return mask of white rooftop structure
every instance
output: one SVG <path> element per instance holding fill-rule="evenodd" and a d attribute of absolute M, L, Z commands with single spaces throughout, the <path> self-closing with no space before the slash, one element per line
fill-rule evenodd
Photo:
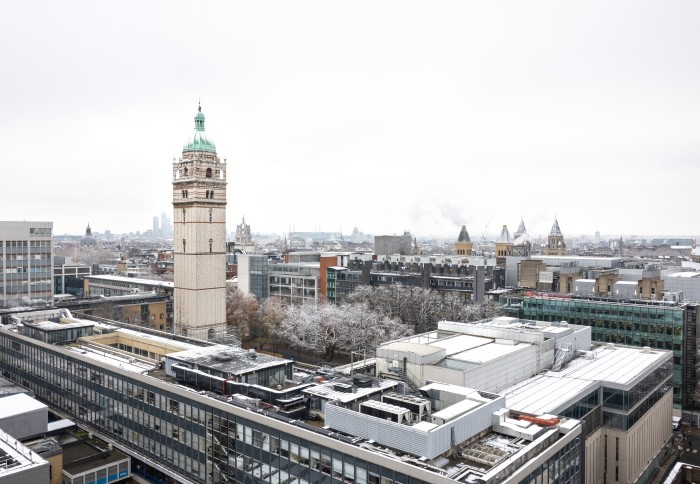
<path fill-rule="evenodd" d="M 635 347 L 622 347 L 609 343 L 604 346 L 594 349 L 591 358 L 577 358 L 571 361 L 565 369 L 559 372 L 564 376 L 592 381 L 601 381 L 605 386 L 622 389 L 629 389 L 641 381 L 651 370 L 659 367 L 669 360 L 669 351 L 653 350 L 648 347 L 641 348 Z"/>
<path fill-rule="evenodd" d="M 506 406 L 511 409 L 536 415 L 548 413 L 556 414 L 562 412 L 574 403 L 601 386 L 618 389 L 629 390 L 659 367 L 668 363 L 670 352 L 636 347 L 621 347 L 610 344 L 601 346 L 570 361 L 562 371 L 549 371 L 514 385 L 500 392 L 506 399 Z"/>
<path fill-rule="evenodd" d="M 149 364 L 142 360 L 120 354 L 107 352 L 91 346 L 82 346 L 78 347 L 69 347 L 68 350 L 74 353 L 80 354 L 89 359 L 112 366 L 117 367 L 121 370 L 133 373 L 146 374 L 150 371 L 154 370 L 159 367 L 155 364 Z"/>
<path fill-rule="evenodd" d="M 91 280 L 99 280 L 128 283 L 135 285 L 139 284 L 142 285 L 148 285 L 156 287 L 160 287 L 174 289 L 174 282 L 148 279 L 118 276 L 106 275 L 93 275 L 85 277 Z"/>
<path fill-rule="evenodd" d="M 0 406 L 0 420 L 38 410 L 44 410 L 48 408 L 46 405 L 31 397 L 22 393 L 4 397 Z"/>
<path fill-rule="evenodd" d="M 510 317 L 499 317 L 475 323 L 463 323 L 444 321 L 438 322 L 438 330 L 405 338 L 382 345 L 376 350 L 376 366 L 378 374 L 395 372 L 399 370 L 408 375 L 419 385 L 435 381 L 493 392 L 497 392 L 543 371 L 572 357 L 576 350 L 589 350 L 591 345 L 591 328 L 559 322 L 548 323 L 522 320 Z"/>
<path fill-rule="evenodd" d="M 0 429 L 0 482 L 17 482 L 36 483 L 49 482 L 50 472 L 50 467 L 47 461 L 5 432 Z"/>

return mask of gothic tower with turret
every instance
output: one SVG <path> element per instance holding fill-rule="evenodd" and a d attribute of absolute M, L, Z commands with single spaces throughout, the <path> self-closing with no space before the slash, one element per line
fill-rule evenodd
<path fill-rule="evenodd" d="M 457 242 L 455 244 L 455 251 L 456 255 L 467 256 L 472 256 L 473 244 L 471 240 L 467 231 L 466 225 L 463 225 L 460 232 L 458 236 Z"/>
<path fill-rule="evenodd" d="M 173 163 L 174 257 L 174 333 L 200 339 L 213 339 L 222 335 L 226 327 L 225 301 L 226 297 L 226 164 L 217 157 L 215 143 L 205 134 L 205 118 L 200 105 L 196 116 L 194 132 L 184 146 L 180 160 Z"/>
<path fill-rule="evenodd" d="M 548 241 L 544 251 L 545 255 L 564 255 L 566 250 L 566 246 L 563 235 L 558 224 L 558 220 L 555 218 L 552 228 L 548 237 Z"/>

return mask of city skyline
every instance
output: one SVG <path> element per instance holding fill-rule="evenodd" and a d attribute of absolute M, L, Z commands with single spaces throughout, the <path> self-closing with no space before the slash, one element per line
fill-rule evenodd
<path fill-rule="evenodd" d="M 0 33 L 0 54 L 9 68 L 0 83 L 7 95 L 0 124 L 6 159 L 1 196 L 6 220 L 52 220 L 56 234 L 82 234 L 89 222 L 95 232 L 147 231 L 154 214 L 172 213 L 171 161 L 180 157 L 200 99 L 210 135 L 229 168 L 227 233 L 244 217 L 254 233 L 283 233 L 290 230 L 350 233 L 353 228 L 376 235 L 409 232 L 418 238 L 455 238 L 464 224 L 473 240 L 497 236 L 504 223 L 513 234 L 522 216 L 531 238 L 546 237 L 556 216 L 566 238 L 583 234 L 692 236 L 699 233 L 693 182 L 700 174 L 697 116 L 700 111 L 699 35 L 693 23 L 700 9 L 696 3 L 592 2 L 580 5 L 540 2 L 537 8 L 515 2 L 485 4 L 393 2 L 342 4 L 307 2 L 256 5 L 213 3 L 193 11 L 185 2 L 111 5 L 73 2 L 8 5 Z"/>

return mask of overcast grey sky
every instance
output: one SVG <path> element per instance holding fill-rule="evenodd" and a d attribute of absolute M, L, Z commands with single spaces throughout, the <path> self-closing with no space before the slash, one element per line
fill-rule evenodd
<path fill-rule="evenodd" d="M 155 213 L 172 213 L 171 163 L 192 131 L 197 102 L 201 98 L 207 131 L 228 163 L 228 231 L 244 216 L 254 232 L 353 230 L 380 235 L 410 231 L 420 239 L 432 235 L 456 238 L 463 223 L 475 239 L 485 231 L 495 236 L 504 223 L 514 232 L 522 216 L 532 237 L 547 234 L 556 215 L 565 234 L 699 234 L 700 126 L 700 1 L 542 1 L 538 2 L 286 1 L 281 2 L 65 1 L 4 2 L 0 20 L 2 176 L 0 188 L 1 220 L 53 220 L 56 233 L 82 233 L 88 221 L 97 232 L 147 230 Z"/>

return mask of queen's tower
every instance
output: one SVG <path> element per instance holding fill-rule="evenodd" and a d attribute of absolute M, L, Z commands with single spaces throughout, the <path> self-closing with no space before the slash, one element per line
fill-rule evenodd
<path fill-rule="evenodd" d="M 226 163 L 219 160 L 214 142 L 205 134 L 205 118 L 200 105 L 195 119 L 195 130 L 183 148 L 181 160 L 173 162 L 174 256 L 174 333 L 201 339 L 212 339 L 223 334 L 226 326 L 225 302 L 226 296 Z"/>

